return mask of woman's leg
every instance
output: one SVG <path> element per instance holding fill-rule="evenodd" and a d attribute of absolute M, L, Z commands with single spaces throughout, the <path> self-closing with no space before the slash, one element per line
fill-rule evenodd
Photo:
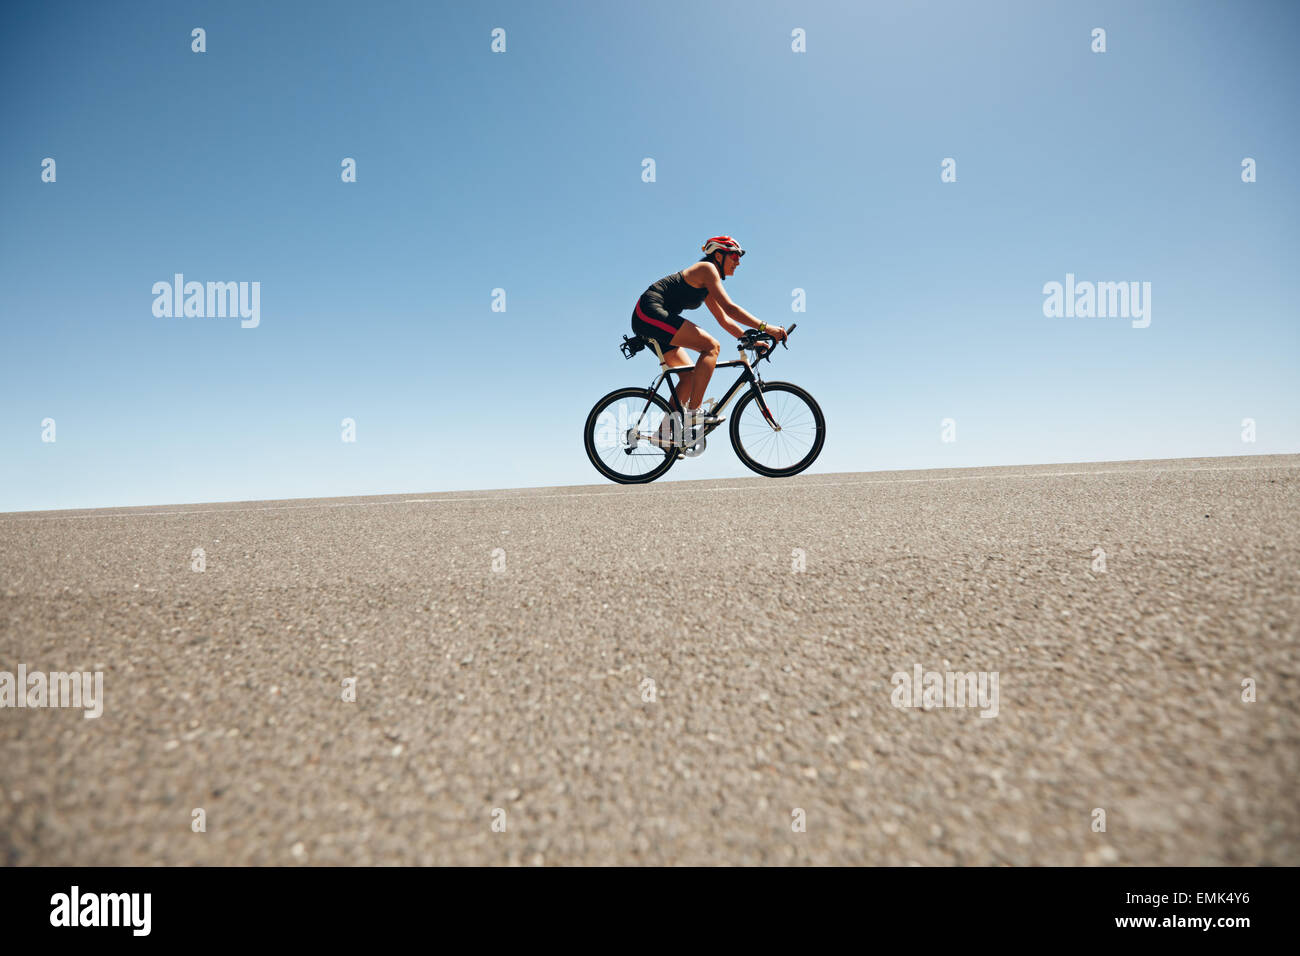
<path fill-rule="evenodd" d="M 720 355 L 720 345 L 717 340 L 690 321 L 684 321 L 669 343 L 675 348 L 685 348 L 699 352 L 700 356 L 690 377 L 689 408 L 698 409 L 702 403 L 717 361 Z"/>
<path fill-rule="evenodd" d="M 670 348 L 663 351 L 665 363 L 673 367 L 687 366 L 691 364 L 689 356 L 684 348 Z M 680 373 L 675 389 L 678 400 L 682 405 L 687 405 L 691 392 L 691 383 L 693 371 Z"/>

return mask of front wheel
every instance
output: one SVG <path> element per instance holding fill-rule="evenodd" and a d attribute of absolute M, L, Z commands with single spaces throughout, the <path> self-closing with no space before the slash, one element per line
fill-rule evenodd
<path fill-rule="evenodd" d="M 730 422 L 730 437 L 738 459 L 752 470 L 767 477 L 788 477 L 799 473 L 812 464 L 819 455 L 825 440 L 825 423 L 821 409 L 811 395 L 798 386 L 784 382 L 763 383 L 761 394 L 753 387 L 738 402 Z"/>
<path fill-rule="evenodd" d="M 651 482 L 668 471 L 677 459 L 676 450 L 662 448 L 649 440 L 657 436 L 664 416 L 670 414 L 669 406 L 663 398 L 648 389 L 630 387 L 613 391 L 598 401 L 591 411 L 584 427 L 584 445 L 590 461 L 601 474 L 613 481 L 626 484 Z"/>

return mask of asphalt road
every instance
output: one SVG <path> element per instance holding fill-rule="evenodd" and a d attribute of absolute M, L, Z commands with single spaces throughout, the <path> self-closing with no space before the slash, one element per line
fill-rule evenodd
<path fill-rule="evenodd" d="M 1208 864 L 1300 864 L 1300 647 L 1300 455 L 730 480 L 0 515 L 0 672 L 102 671 L 102 716 L 71 708 L 0 708 L 0 863 L 33 864 Z M 895 707 L 916 669 L 976 673 L 988 695 L 973 708 L 942 687 L 941 707 Z M 192 570 L 194 548 L 204 548 L 205 571 Z"/>

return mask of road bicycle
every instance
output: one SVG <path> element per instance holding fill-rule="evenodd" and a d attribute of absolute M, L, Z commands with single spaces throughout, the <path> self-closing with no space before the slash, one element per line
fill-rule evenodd
<path fill-rule="evenodd" d="M 650 482 L 664 475 L 681 457 L 696 457 L 705 450 L 708 435 L 722 423 L 682 428 L 682 410 L 674 388 L 681 375 L 696 366 L 668 366 L 656 340 L 624 335 L 620 348 L 628 360 L 649 345 L 659 359 L 660 373 L 649 388 L 627 387 L 610 392 L 594 405 L 584 425 L 584 447 L 593 466 L 608 479 L 625 484 Z M 739 360 L 719 362 L 715 369 L 740 368 L 740 374 L 711 412 L 720 416 L 738 392 L 744 390 L 730 418 L 730 441 L 740 461 L 752 470 L 767 477 L 788 477 L 802 472 L 816 460 L 824 443 L 826 431 L 822 409 L 807 391 L 789 382 L 764 382 L 756 368 L 763 359 L 770 361 L 777 340 L 770 333 L 748 330 L 738 341 Z M 658 393 L 666 381 L 668 385 L 666 397 Z M 753 363 L 746 355 L 747 350 L 755 353 Z M 786 337 L 797 327 L 791 323 Z"/>

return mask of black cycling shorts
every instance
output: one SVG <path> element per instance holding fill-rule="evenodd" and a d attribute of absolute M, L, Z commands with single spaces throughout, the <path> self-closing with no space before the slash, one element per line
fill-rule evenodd
<path fill-rule="evenodd" d="M 665 352 L 671 347 L 671 340 L 686 320 L 683 316 L 670 314 L 641 299 L 634 310 L 631 321 L 631 326 L 634 333 L 646 338 L 655 340 Z"/>

